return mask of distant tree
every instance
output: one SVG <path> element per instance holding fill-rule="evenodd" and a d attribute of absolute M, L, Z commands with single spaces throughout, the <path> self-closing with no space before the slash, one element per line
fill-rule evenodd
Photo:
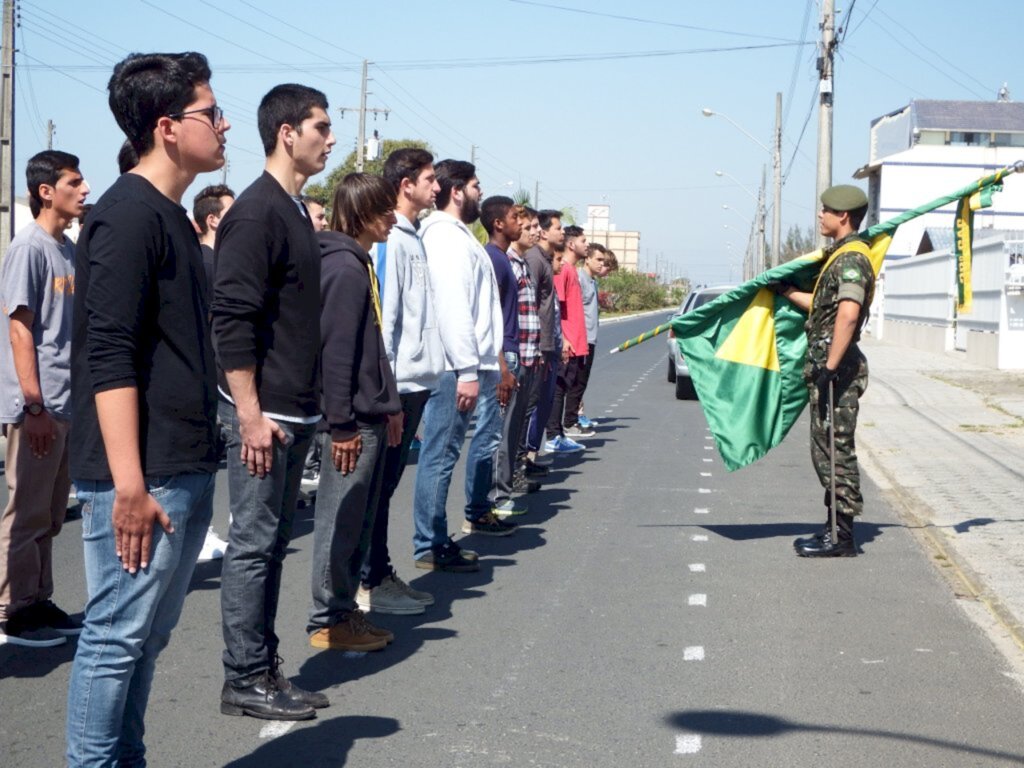
<path fill-rule="evenodd" d="M 782 263 L 815 250 L 815 235 L 811 226 L 804 229 L 796 225 L 791 225 L 781 247 L 781 257 L 778 263 Z"/>
<path fill-rule="evenodd" d="M 332 199 L 334 189 L 344 176 L 356 171 L 356 151 L 354 148 L 346 157 L 343 163 L 330 171 L 323 181 L 309 184 L 304 188 L 303 193 L 329 206 Z M 432 151 L 428 143 L 424 141 L 412 139 L 402 139 L 396 140 L 384 139 L 381 159 L 368 160 L 364 162 L 364 173 L 380 174 L 383 168 L 384 160 L 394 151 L 401 148 L 410 147 L 426 149 Z"/>

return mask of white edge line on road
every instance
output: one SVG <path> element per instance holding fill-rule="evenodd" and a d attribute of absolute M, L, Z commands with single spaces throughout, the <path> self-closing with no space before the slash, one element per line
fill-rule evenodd
<path fill-rule="evenodd" d="M 693 594 L 688 597 L 688 606 L 707 606 L 707 595 L 698 593 L 697 594 Z"/>
<path fill-rule="evenodd" d="M 705 657 L 704 646 L 689 646 L 684 649 L 684 661 L 703 661 Z"/>
<path fill-rule="evenodd" d="M 691 563 L 688 567 L 691 572 L 706 572 L 706 567 L 704 563 Z"/>
<path fill-rule="evenodd" d="M 695 754 L 701 751 L 702 745 L 702 736 L 698 734 L 676 734 L 676 745 L 674 754 Z"/>
<path fill-rule="evenodd" d="M 284 735 L 292 729 L 296 725 L 296 721 L 277 721 L 264 724 L 259 731 L 259 738 L 264 739 L 273 739 Z"/>

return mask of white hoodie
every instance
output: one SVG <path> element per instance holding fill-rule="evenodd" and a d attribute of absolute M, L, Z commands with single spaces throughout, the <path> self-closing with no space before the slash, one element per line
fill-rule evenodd
<path fill-rule="evenodd" d="M 425 250 L 439 328 L 446 355 L 446 369 L 457 373 L 459 381 L 476 381 L 478 370 L 499 370 L 498 358 L 502 347 L 503 321 L 498 288 L 489 256 L 465 224 L 444 211 L 435 211 L 423 221 L 420 234 Z"/>

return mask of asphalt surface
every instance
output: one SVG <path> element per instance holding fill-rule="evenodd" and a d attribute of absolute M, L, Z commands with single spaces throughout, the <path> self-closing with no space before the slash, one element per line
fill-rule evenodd
<path fill-rule="evenodd" d="M 795 558 L 789 541 L 820 526 L 822 493 L 809 464 L 805 421 L 766 459 L 737 473 L 726 473 L 713 447 L 698 403 L 677 401 L 665 378 L 666 350 L 660 338 L 611 357 L 607 348 L 661 321 L 650 317 L 602 327 L 586 411 L 601 422 L 585 453 L 556 460 L 549 484 L 526 499 L 531 509 L 517 535 L 506 539 L 471 537 L 464 543 L 482 554 L 479 574 L 428 574 L 412 568 L 409 509 L 413 476 L 407 472 L 392 509 L 391 549 L 399 574 L 438 600 L 420 617 L 370 617 L 396 632 L 395 644 L 368 655 L 312 651 L 303 632 L 309 601 L 311 510 L 304 510 L 285 569 L 279 622 L 285 669 L 301 685 L 327 692 L 333 705 L 309 723 L 272 723 L 219 715 L 220 666 L 219 565 L 200 564 L 177 632 L 159 662 L 147 719 L 150 766 L 669 766 L 1024 766 L 1024 731 L 1018 726 L 1024 698 L 1013 667 L 959 606 L 955 591 L 929 560 L 930 555 L 869 480 L 864 485 L 868 513 L 858 529 L 861 557 L 821 563 Z M 39 651 L 0 645 L 0 764 L 14 766 L 62 765 L 64 709 L 73 645 Z M 55 543 L 57 602 L 72 612 L 84 604 L 80 524 L 71 520 Z M 460 462 L 449 503 L 449 530 L 459 530 L 462 503 Z M 214 525 L 223 532 L 227 521 L 226 482 L 219 483 Z"/>

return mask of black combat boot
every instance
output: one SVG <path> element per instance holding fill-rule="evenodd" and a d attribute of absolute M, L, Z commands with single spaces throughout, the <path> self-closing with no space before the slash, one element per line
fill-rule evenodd
<path fill-rule="evenodd" d="M 797 554 L 802 557 L 857 557 L 857 549 L 853 534 L 853 517 L 843 513 L 837 513 L 837 532 L 836 541 L 832 540 L 831 530 L 827 529 L 820 540 L 799 546 L 796 550 Z"/>
<path fill-rule="evenodd" d="M 826 517 L 825 522 L 821 529 L 809 536 L 796 538 L 793 542 L 793 547 L 798 550 L 805 545 L 820 544 L 825 535 L 830 531 L 830 523 L 831 519 L 830 512 L 826 501 Z"/>
<path fill-rule="evenodd" d="M 222 714 L 238 716 L 245 715 L 257 718 L 272 720 L 301 720 L 312 719 L 316 717 L 315 709 L 310 705 L 291 697 L 278 686 L 276 675 L 269 669 L 234 683 L 225 682 L 222 690 L 221 703 Z"/>

